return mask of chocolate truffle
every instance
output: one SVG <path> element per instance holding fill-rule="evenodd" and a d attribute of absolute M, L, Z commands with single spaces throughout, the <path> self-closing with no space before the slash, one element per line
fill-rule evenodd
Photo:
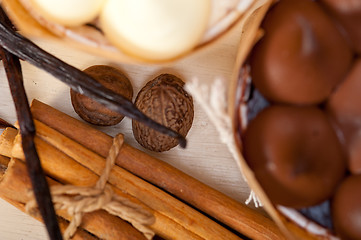
<path fill-rule="evenodd" d="M 329 95 L 334 88 L 344 77 L 350 65 L 352 54 L 346 42 L 338 31 L 328 15 L 324 11 L 316 2 L 309 0 L 288 0 L 277 3 L 269 12 L 265 18 L 262 26 L 265 31 L 265 35 L 254 48 L 251 55 L 251 64 L 253 83 L 266 98 L 273 102 L 299 104 L 316 104 L 324 101 Z"/>
<path fill-rule="evenodd" d="M 361 239 L 361 175 L 354 175 L 345 179 L 337 190 L 333 199 L 332 206 L 332 210 L 333 218 L 335 229 L 338 235 L 344 240 L 352 240 Z"/>
<path fill-rule="evenodd" d="M 76 92 L 71 89 L 70 91 L 71 97 L 71 101 L 74 109 L 79 116 L 84 120 L 92 124 L 103 126 L 109 126 L 114 125 L 120 122 L 124 117 L 124 116 L 120 114 L 105 107 L 101 104 L 86 96 Z M 106 88 L 113 91 L 118 94 L 121 95 L 129 100 L 131 100 L 133 96 L 133 88 L 129 80 L 120 70 L 110 66 L 102 65 L 94 65 L 84 70 L 84 72 L 91 76 Z"/>
<path fill-rule="evenodd" d="M 357 53 L 361 54 L 361 30 L 360 26 L 361 20 L 361 1 L 349 0 L 320 0 L 329 10 L 332 15 L 340 24 L 343 28 L 353 48 Z"/>
<path fill-rule="evenodd" d="M 361 59 L 357 59 L 345 80 L 330 97 L 327 103 L 326 108 L 336 128 L 348 155 L 348 164 L 349 170 L 353 173 L 361 173 L 361 116 Z"/>
<path fill-rule="evenodd" d="M 344 176 L 345 168 L 345 161 L 343 151 L 336 135 L 325 113 L 315 107 L 298 107 L 278 105 L 274 105 L 267 108 L 257 115 L 255 119 L 251 121 L 244 135 L 244 155 L 246 160 L 250 167 L 254 172 L 257 179 L 270 199 L 275 204 L 297 208 L 301 208 L 318 204 L 329 198 L 333 193 L 337 185 Z"/>

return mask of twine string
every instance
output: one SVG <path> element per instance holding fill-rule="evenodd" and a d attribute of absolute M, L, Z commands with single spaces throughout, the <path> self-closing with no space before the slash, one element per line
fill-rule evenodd
<path fill-rule="evenodd" d="M 115 160 L 124 142 L 123 135 L 119 134 L 113 139 L 113 143 L 106 160 L 106 164 L 100 177 L 94 187 L 87 187 L 68 185 L 60 185 L 52 186 L 51 189 L 52 199 L 56 210 L 66 210 L 72 219 L 63 234 L 63 238 L 66 240 L 70 239 L 75 233 L 77 229 L 81 224 L 83 215 L 87 213 L 102 209 L 113 215 L 117 216 L 133 225 L 138 231 L 142 232 L 147 239 L 152 239 L 155 234 L 148 226 L 155 222 L 154 215 L 142 207 L 142 206 L 131 201 L 124 197 L 115 194 L 111 186 L 107 182 L 111 171 L 115 163 Z M 31 200 L 27 202 L 26 207 L 27 212 L 32 212 L 37 211 L 37 205 L 35 199 L 31 196 Z M 34 195 L 31 191 L 30 195 Z"/>

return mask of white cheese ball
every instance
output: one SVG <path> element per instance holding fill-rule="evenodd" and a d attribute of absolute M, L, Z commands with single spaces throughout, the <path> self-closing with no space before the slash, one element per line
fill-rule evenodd
<path fill-rule="evenodd" d="M 79 26 L 95 19 L 101 10 L 106 0 L 31 0 L 32 5 L 36 9 L 39 14 L 48 20 L 65 26 Z"/>
<path fill-rule="evenodd" d="M 102 29 L 109 40 L 116 46 L 128 54 L 144 59 L 160 61 L 174 58 L 190 50 L 199 43 L 206 29 L 210 15 L 211 4 L 210 0 L 108 0 L 103 9 L 100 16 L 100 21 Z"/>

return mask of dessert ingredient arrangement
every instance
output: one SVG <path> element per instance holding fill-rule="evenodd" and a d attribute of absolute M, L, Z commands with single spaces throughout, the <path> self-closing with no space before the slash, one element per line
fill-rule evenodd
<path fill-rule="evenodd" d="M 95 99 L 110 109 L 122 114 L 159 129 L 163 133 L 172 135 L 180 140 L 181 145 L 185 147 L 185 141 L 184 137 L 172 130 L 152 120 L 136 108 L 133 103 L 124 97 L 113 92 L 102 85 L 89 75 L 69 65 L 53 56 L 40 48 L 33 43 L 16 32 L 7 16 L 1 9 L 0 14 L 0 24 L 1 32 L 0 42 L 2 47 L 1 53 L 4 66 L 13 98 L 19 123 L 22 147 L 29 177 L 32 186 L 36 201 L 38 203 L 40 214 L 46 225 L 50 239 L 62 239 L 62 237 L 56 216 L 49 189 L 49 184 L 46 179 L 37 151 L 34 144 L 35 128 L 24 87 L 21 67 L 19 57 L 40 68 L 43 69 L 57 77 L 67 84 L 73 89 Z"/>
<path fill-rule="evenodd" d="M 68 64 L 45 51 L 32 42 L 15 31 L 11 22 L 8 18 L 5 12 L 1 8 L 1 30 L 0 43 L 6 52 L 9 51 L 9 54 L 26 61 L 35 66 L 46 71 L 62 81 L 73 89 L 96 100 L 100 103 L 112 110 L 134 119 L 154 128 L 161 132 L 177 138 L 180 142 L 181 146 L 185 147 L 185 139 L 177 133 L 152 120 L 145 115 L 134 106 L 133 103 L 123 96 L 115 93 L 101 84 L 92 77 L 76 68 Z M 8 68 L 10 68 L 19 74 L 15 77 L 22 79 L 21 68 L 18 64 L 14 64 Z M 12 71 L 7 71 L 7 74 L 12 75 Z"/>
<path fill-rule="evenodd" d="M 239 104 L 238 124 L 244 158 L 262 188 L 272 204 L 297 210 L 323 227 L 328 228 L 325 237 L 338 236 L 342 239 L 361 239 L 361 204 L 360 197 L 361 188 L 359 138 L 361 111 L 358 103 L 361 74 L 360 61 L 360 41 L 361 31 L 359 27 L 361 16 L 361 5 L 353 1 L 337 1 L 327 0 L 315 1 L 281 0 L 274 3 L 261 24 L 263 35 L 250 52 L 249 58 L 243 66 L 241 71 L 250 73 L 248 77 L 241 76 L 242 86 L 247 88 L 243 93 L 242 99 Z M 318 219 L 308 213 L 314 211 L 322 215 Z"/>
<path fill-rule="evenodd" d="M 194 116 L 193 101 L 192 97 L 184 90 L 185 83 L 179 78 L 171 74 L 161 74 L 154 79 L 148 82 L 139 92 L 135 100 L 135 107 L 141 111 L 148 117 L 158 123 L 171 129 L 185 138 L 192 125 Z M 71 89 L 70 92 L 72 105 L 77 114 L 84 120 L 92 124 L 102 126 L 109 126 L 117 124 L 122 120 L 124 116 L 105 107 L 100 103 L 93 99 L 76 92 Z M 106 88 L 115 92 L 131 101 L 133 96 L 133 89 L 130 80 L 118 69 L 114 67 L 103 65 L 96 65 L 88 68 L 83 71 L 92 77 Z M 178 145 L 177 139 L 168 136 L 152 129 L 138 121 L 134 120 L 132 124 L 133 133 L 135 138 L 140 145 L 152 151 L 161 152 L 169 150 Z"/>
<path fill-rule="evenodd" d="M 137 99 L 140 104 L 145 101 L 150 101 L 156 105 L 163 105 L 163 111 L 154 115 L 158 119 L 165 116 L 165 120 L 160 124 L 141 112 L 129 99 L 110 90 L 108 84 L 101 81 L 114 83 L 120 81 L 123 89 L 127 90 L 131 89 L 123 75 L 116 69 L 105 66 L 93 66 L 83 71 L 77 69 L 54 57 L 14 31 L 4 12 L 0 12 L 0 38 L 2 58 L 14 100 L 18 117 L 16 127 L 7 128 L 0 137 L 1 147 L 1 169 L 0 196 L 45 223 L 50 239 L 61 239 L 64 231 L 64 238 L 85 239 L 148 239 L 152 238 L 159 239 L 240 239 L 248 237 L 254 239 L 285 239 L 272 220 L 224 195 L 165 163 L 127 145 L 121 135 L 113 138 L 38 101 L 33 102 L 30 111 L 23 83 L 20 58 L 44 70 L 57 77 L 73 89 L 73 94 L 80 93 L 99 102 L 89 104 L 87 99 L 73 97 L 74 108 L 92 119 L 111 115 L 115 112 L 133 119 L 139 124 L 138 128 L 142 131 L 148 126 L 160 132 L 176 139 L 176 143 L 185 144 L 184 136 L 171 128 L 175 126 L 186 133 L 193 122 L 193 106 L 192 99 L 182 88 L 184 83 L 176 76 L 164 74 L 153 80 L 141 90 Z M 92 115 L 89 111 L 96 104 L 103 104 L 103 108 L 95 108 L 98 113 L 106 107 L 110 112 Z M 92 68 L 99 68 L 100 75 L 92 74 Z M 161 124 L 169 124 L 168 128 Z M 99 199 L 106 202 L 98 203 Z"/>
<path fill-rule="evenodd" d="M 114 160 L 115 164 L 109 173 L 107 186 L 127 206 L 132 209 L 127 212 L 136 212 L 134 219 L 138 224 L 131 225 L 126 221 L 109 213 L 104 209 L 89 210 L 84 212 L 82 218 L 82 223 L 75 233 L 74 239 L 143 239 L 152 237 L 143 234 L 141 225 L 147 228 L 160 239 L 241 239 L 245 236 L 255 239 L 283 239 L 282 235 L 276 225 L 268 218 L 202 183 L 180 171 L 168 164 L 122 142 L 119 151 Z M 31 105 L 31 111 L 37 131 L 34 139 L 41 163 L 53 193 L 57 190 L 57 186 L 79 187 L 86 188 L 91 187 L 99 181 L 106 164 L 109 150 L 114 145 L 112 137 L 39 101 L 34 100 Z M 0 193 L 1 197 L 23 210 L 32 197 L 27 193 L 32 189 L 26 168 L 21 136 L 16 128 L 8 127 L 0 137 L 0 146 L 2 177 L 0 184 Z M 59 208 L 56 212 L 61 224 L 63 231 L 72 220 L 72 211 Z M 79 202 L 79 197 L 73 199 L 69 198 L 70 193 L 66 193 L 67 201 Z M 29 211 L 34 217 L 39 218 L 37 211 Z"/>
<path fill-rule="evenodd" d="M 22 30 L 32 35 L 31 31 L 25 29 L 28 27 L 33 28 L 34 24 L 27 25 L 24 14 L 28 15 L 27 19 L 32 18 L 49 32 L 61 38 L 67 38 L 87 46 L 98 48 L 98 51 L 110 51 L 109 55 L 113 54 L 122 56 L 123 61 L 127 61 L 158 62 L 170 61 L 186 55 L 195 49 L 207 44 L 221 35 L 231 28 L 252 5 L 256 1 L 250 0 L 200 0 L 195 2 L 190 0 L 183 1 L 179 0 L 165 1 L 146 1 L 142 0 L 132 1 L 106 0 L 77 1 L 76 6 L 73 1 L 67 0 L 60 3 L 56 1 L 30 0 L 5 1 L 8 9 L 14 13 L 14 19 L 19 19 L 24 25 L 20 24 Z M 36 32 L 41 34 L 45 32 L 37 28 Z"/>

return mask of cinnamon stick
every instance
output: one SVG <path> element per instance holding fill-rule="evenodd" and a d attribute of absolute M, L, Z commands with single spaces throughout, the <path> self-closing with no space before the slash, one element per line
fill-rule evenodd
<path fill-rule="evenodd" d="M 47 174 L 53 178 L 58 179 L 68 184 L 79 186 L 93 186 L 98 178 L 94 178 L 95 174 L 85 167 L 74 170 L 71 166 L 66 165 L 68 157 L 62 152 L 38 138 L 36 136 L 35 141 L 44 169 L 48 170 Z M 150 227 L 155 231 L 157 235 L 166 239 L 194 239 L 201 240 L 201 237 L 185 228 L 171 219 L 158 212 L 154 211 L 140 201 L 118 189 L 113 187 L 115 193 L 131 201 L 143 206 L 147 210 L 153 213 L 156 220 Z M 19 137 L 13 149 L 13 155 L 23 159 L 23 153 L 19 143 L 20 139 Z M 85 174 L 79 172 L 88 172 L 90 176 L 88 182 L 80 180 L 85 185 L 79 185 L 77 173 L 81 176 L 85 176 Z M 52 171 L 54 166 L 59 167 L 60 171 Z M 197 222 L 197 218 L 190 221 L 190 223 Z M 60 162 L 56 160 L 60 158 Z M 184 217 L 187 218 L 186 214 Z"/>
<path fill-rule="evenodd" d="M 13 146 L 13 142 L 15 138 L 18 133 L 18 131 L 17 129 L 8 127 L 8 128 L 5 129 L 1 135 L 0 140 L 0 148 L 3 156 L 11 157 L 11 151 Z"/>
<path fill-rule="evenodd" d="M 166 163 L 132 147 L 126 143 L 122 148 L 116 161 L 117 165 L 167 191 L 211 216 L 217 219 L 242 234 L 253 239 L 285 239 L 283 235 L 275 223 L 270 219 L 262 215 L 256 211 L 234 200 Z M 108 135 L 41 102 L 34 100 L 31 107 L 33 117 L 77 142 L 104 157 L 105 157 L 112 143 L 112 138 Z"/>
<path fill-rule="evenodd" d="M 231 240 L 240 238 L 235 235 L 207 217 L 154 186 L 117 166 L 114 166 L 109 177 L 109 183 L 126 193 L 140 200 L 156 212 L 161 213 L 186 229 L 204 239 Z M 57 168 L 70 173 L 70 171 L 65 169 L 72 165 L 66 161 L 76 160 L 73 162 L 82 164 L 87 170 L 83 171 L 78 168 L 73 173 L 82 176 L 92 175 L 88 172 L 90 170 L 100 176 L 105 165 L 105 159 L 42 123 L 35 119 L 38 139 L 36 136 L 35 141 L 40 157 L 42 163 L 47 173 L 57 179 L 61 179 L 70 183 L 72 178 L 80 178 L 76 176 L 64 175 L 57 170 L 53 170 L 51 166 L 56 164 Z M 18 158 L 22 159 L 20 139 L 16 140 L 13 148 L 12 155 Z M 61 159 L 60 163 L 57 159 Z"/>
<path fill-rule="evenodd" d="M 102 239 L 123 239 L 121 240 L 145 239 L 143 235 L 132 227 L 127 223 L 119 218 L 109 214 L 104 211 L 96 211 L 96 212 L 84 214 L 82 223 L 82 227 Z M 8 170 L 9 158 L 11 155 L 11 150 L 13 147 L 15 138 L 15 134 L 18 131 L 14 129 L 6 129 L 0 136 L 0 150 L 1 154 L 10 154 L 6 157 L 0 154 L 0 157 L 5 158 L 1 163 L 7 171 L 3 173 L 9 178 L 16 178 L 13 173 L 16 172 L 22 175 L 26 175 L 21 170 L 17 171 L 13 170 L 12 171 Z M 23 199 L 18 199 L 19 191 L 21 197 L 24 197 L 21 190 L 16 190 L 17 187 L 28 186 L 27 189 L 31 189 L 27 181 L 23 181 L 23 183 L 18 186 L 9 184 L 4 186 L 2 176 L 0 176 L 0 192 L 7 192 L 6 196 L 11 198 L 15 201 L 26 201 Z M 58 215 L 70 221 L 72 217 L 65 211 L 58 211 Z M 48 178 L 47 181 L 51 183 L 51 185 L 60 184 Z M 17 163 L 17 167 L 14 169 L 22 168 L 23 164 Z"/>
<path fill-rule="evenodd" d="M 7 166 L 10 160 L 11 159 L 2 155 L 0 155 L 0 180 L 2 176 L 6 171 L 7 167 Z"/>
<path fill-rule="evenodd" d="M 119 218 L 109 214 L 102 210 L 84 214 L 81 227 L 101 239 L 126 240 L 145 240 L 145 237 L 141 233 L 137 231 L 127 223 L 123 221 Z M 22 204 L 26 203 L 29 199 L 28 191 L 31 190 L 31 185 L 24 163 L 16 159 L 12 158 L 9 164 L 6 172 L 0 182 L 0 196 Z M 64 209 L 57 212 L 63 219 L 71 220 L 71 216 Z M 54 180 L 47 178 L 48 182 L 51 186 L 59 184 Z"/>

